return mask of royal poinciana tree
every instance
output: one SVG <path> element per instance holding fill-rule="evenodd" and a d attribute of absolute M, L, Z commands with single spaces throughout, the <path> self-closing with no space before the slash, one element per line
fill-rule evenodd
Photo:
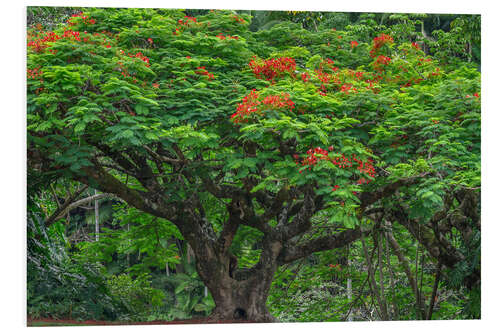
<path fill-rule="evenodd" d="M 179 10 L 119 9 L 94 9 L 75 15 L 56 31 L 29 31 L 28 40 L 27 84 L 28 164 L 30 174 L 68 178 L 113 195 L 140 210 L 173 223 L 194 251 L 198 273 L 216 302 L 213 320 L 239 318 L 262 322 L 274 321 L 266 306 L 266 298 L 277 267 L 325 250 L 344 247 L 389 223 L 401 223 L 435 260 L 450 269 L 469 263 L 466 249 L 475 250 L 480 228 L 480 77 L 476 70 L 466 67 L 445 69 L 422 51 L 419 39 L 396 44 L 389 31 L 378 31 L 374 26 L 344 31 L 327 30 L 311 33 L 290 22 L 276 25 L 272 29 L 254 33 L 247 30 L 252 17 L 228 11 L 212 11 L 201 17 L 189 17 Z M 261 255 L 255 267 L 240 269 L 229 247 L 242 226 L 260 231 Z M 479 265 L 467 266 L 462 277 L 471 287 L 480 285 Z"/>

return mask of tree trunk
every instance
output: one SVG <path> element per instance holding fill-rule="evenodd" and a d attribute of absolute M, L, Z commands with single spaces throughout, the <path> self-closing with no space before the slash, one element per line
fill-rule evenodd
<path fill-rule="evenodd" d="M 351 274 L 350 272 L 347 281 L 347 296 L 349 303 L 351 302 L 352 298 L 352 281 Z M 347 269 L 349 273 L 349 271 L 351 262 L 350 259 L 350 247 L 348 244 L 347 249 Z M 347 319 L 348 323 L 349 322 L 353 321 L 351 311 L 349 311 Z"/>
<path fill-rule="evenodd" d="M 95 233 L 96 241 L 99 241 L 99 210 L 98 199 L 96 199 L 94 203 L 95 203 Z M 97 195 L 97 190 L 95 190 L 95 195 Z"/>
<path fill-rule="evenodd" d="M 269 247 L 265 247 L 257 265 L 250 269 L 236 269 L 237 265 L 235 256 L 228 251 L 218 251 L 213 247 L 200 244 L 191 244 L 196 258 L 196 266 L 198 273 L 214 300 L 216 307 L 208 318 L 210 322 L 229 321 L 244 321 L 262 323 L 276 322 L 277 320 L 271 315 L 266 306 L 266 302 L 274 275 L 278 267 L 277 256 L 281 248 L 281 244 L 277 242 L 272 242 Z"/>
<path fill-rule="evenodd" d="M 213 321 L 226 320 L 234 320 L 264 323 L 269 322 L 275 322 L 276 320 L 270 313 L 266 306 L 266 302 L 270 285 L 254 279 L 243 281 L 237 281 L 230 278 L 228 279 L 223 279 L 217 288 L 209 288 L 216 305 L 216 307 L 209 318 Z"/>

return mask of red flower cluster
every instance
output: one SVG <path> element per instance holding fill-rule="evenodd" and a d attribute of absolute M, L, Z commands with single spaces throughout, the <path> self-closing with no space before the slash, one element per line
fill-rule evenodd
<path fill-rule="evenodd" d="M 418 43 L 414 42 L 412 42 L 412 47 L 418 50 L 420 50 L 420 45 Z"/>
<path fill-rule="evenodd" d="M 306 73 L 302 73 L 301 76 L 304 83 L 307 83 L 310 77 L 308 73 L 304 72 Z"/>
<path fill-rule="evenodd" d="M 117 69 L 121 74 L 124 78 L 128 77 L 132 77 L 131 76 L 128 72 L 127 68 L 123 67 L 123 63 L 122 62 L 118 62 L 119 68 Z M 135 76 L 132 76 L 134 80 L 136 80 Z"/>
<path fill-rule="evenodd" d="M 259 99 L 259 94 L 254 88 L 249 94 L 242 99 L 242 103 L 238 104 L 236 112 L 230 117 L 234 123 L 245 122 L 247 121 L 247 117 L 252 114 L 258 111 L 257 107 L 260 103 Z"/>
<path fill-rule="evenodd" d="M 77 23 L 72 22 L 72 19 L 76 17 L 78 17 L 82 18 L 83 23 L 88 25 L 92 25 L 96 23 L 95 19 L 91 19 L 88 17 L 83 15 L 83 12 L 81 12 L 77 14 L 73 14 L 67 21 L 67 24 L 71 26 L 75 25 Z"/>
<path fill-rule="evenodd" d="M 400 86 L 403 87 L 409 87 L 413 85 L 413 84 L 417 84 L 423 80 L 422 78 L 411 78 L 408 82 Z"/>
<path fill-rule="evenodd" d="M 239 17 L 235 15 L 233 17 L 232 15 L 232 19 L 236 22 L 240 22 L 238 23 L 242 24 L 246 23 L 244 19 Z"/>
<path fill-rule="evenodd" d="M 274 81 L 275 78 L 280 77 L 283 73 L 287 72 L 293 75 L 295 71 L 296 67 L 295 59 L 287 57 L 283 57 L 279 58 L 273 58 L 262 61 L 258 61 L 254 59 L 250 61 L 249 65 L 258 79 L 263 77 L 269 81 Z"/>
<path fill-rule="evenodd" d="M 40 66 L 33 69 L 27 69 L 27 77 L 30 79 L 39 79 L 40 83 L 44 84 L 43 83 L 44 79 L 40 77 L 43 73 L 44 72 L 39 69 L 41 68 Z M 35 94 L 37 94 L 37 96 L 40 92 L 44 91 L 44 88 L 43 87 L 40 87 L 35 90 Z"/>
<path fill-rule="evenodd" d="M 61 38 L 60 36 L 53 32 L 46 32 L 44 36 L 41 38 L 33 40 L 28 42 L 27 46 L 29 47 L 35 52 L 39 53 L 43 51 L 49 46 L 48 43 L 53 42 Z"/>
<path fill-rule="evenodd" d="M 133 54 L 129 53 L 127 54 L 128 56 L 133 58 L 137 58 L 141 60 L 146 63 L 146 67 L 150 67 L 149 60 L 149 58 L 145 56 L 140 52 L 135 53 L 137 54 Z"/>
<path fill-rule="evenodd" d="M 233 36 L 227 35 L 225 36 L 221 33 L 219 33 L 216 37 L 222 40 L 229 39 L 236 39 L 237 41 L 238 37 L 239 36 Z"/>
<path fill-rule="evenodd" d="M 289 109 L 290 111 L 294 109 L 295 105 L 295 103 L 289 98 L 289 94 L 285 94 L 283 93 L 279 96 L 275 95 L 267 96 L 262 100 L 262 104 L 264 105 L 268 105 L 276 109 L 280 109 L 282 108 Z"/>
<path fill-rule="evenodd" d="M 295 103 L 290 99 L 288 94 L 274 95 L 260 97 L 258 92 L 254 89 L 246 96 L 242 99 L 242 103 L 238 104 L 236 112 L 230 117 L 234 123 L 247 122 L 249 116 L 256 113 L 261 114 L 266 109 L 287 109 L 291 112 L 295 107 Z M 268 107 L 263 108 L 264 105 Z"/>
<path fill-rule="evenodd" d="M 479 98 L 480 98 L 479 94 L 477 92 L 473 94 L 474 97 Z M 467 98 L 468 98 L 472 97 L 469 95 L 464 96 Z"/>
<path fill-rule="evenodd" d="M 199 25 L 202 23 L 198 23 L 196 18 L 195 17 L 185 16 L 184 19 L 179 19 L 177 22 L 179 26 L 173 31 L 173 35 L 176 35 L 182 31 L 180 30 L 184 30 L 184 27 L 189 27 L 193 25 Z"/>
<path fill-rule="evenodd" d="M 178 20 L 178 24 L 181 25 L 186 25 L 186 26 L 190 24 L 191 23 L 197 23 L 197 19 L 194 17 L 186 16 L 185 15 L 184 20 L 180 19 Z"/>
<path fill-rule="evenodd" d="M 392 44 L 394 41 L 392 37 L 388 35 L 384 34 L 382 34 L 373 39 L 373 44 L 371 52 L 370 50 L 370 55 L 373 59 L 375 57 L 382 46 L 386 44 Z"/>
<path fill-rule="evenodd" d="M 327 150 L 317 147 L 313 149 L 309 149 L 306 153 L 307 153 L 308 157 L 304 158 L 301 163 L 303 166 L 306 165 L 312 166 L 318 163 L 318 159 L 330 161 L 333 164 L 340 168 L 349 168 L 353 166 L 353 161 L 357 163 L 357 170 L 362 174 L 364 174 L 374 178 L 376 174 L 375 169 L 373 165 L 373 160 L 369 159 L 365 162 L 357 158 L 355 154 L 352 155 L 351 160 L 343 154 L 339 157 L 332 158 L 328 156 L 328 151 L 333 151 L 333 146 L 330 146 Z M 357 184 L 368 184 L 371 180 L 363 177 L 358 180 Z M 294 155 L 297 165 L 299 164 L 298 155 Z M 340 187 L 336 185 L 333 190 L 334 191 Z"/>
<path fill-rule="evenodd" d="M 340 264 L 329 264 L 329 265 L 330 268 L 334 268 L 340 271 L 343 269 L 341 268 Z"/>
<path fill-rule="evenodd" d="M 440 69 L 439 68 L 435 68 L 435 70 L 427 76 L 429 77 L 429 78 L 433 76 L 438 76 L 442 73 L 440 73 Z"/>
<path fill-rule="evenodd" d="M 65 39 L 80 42 L 89 42 L 89 37 L 87 37 L 91 35 L 86 33 L 88 32 L 83 32 L 83 36 L 79 31 L 75 31 L 68 29 L 66 29 L 61 36 L 53 32 L 47 32 L 41 34 L 43 37 L 29 41 L 27 45 L 35 52 L 40 53 L 49 47 L 49 43 L 54 42 L 60 39 Z M 111 48 L 110 44 L 103 45 L 109 41 L 105 40 L 100 43 L 107 48 Z M 109 37 L 114 36 L 108 32 L 104 32 L 101 34 Z M 96 31 L 93 35 L 97 37 L 102 35 Z M 55 54 L 55 51 L 51 50 L 49 51 Z M 90 43 L 95 44 L 92 40 Z M 106 37 L 103 38 L 106 39 Z"/>
<path fill-rule="evenodd" d="M 357 41 L 351 41 L 351 48 L 357 47 L 359 44 Z"/>
<path fill-rule="evenodd" d="M 431 59 L 426 58 L 424 59 L 425 58 L 421 58 L 417 60 L 419 61 L 418 65 L 420 66 L 424 63 L 422 62 L 431 62 Z"/>
<path fill-rule="evenodd" d="M 327 89 L 326 84 L 332 82 L 336 84 L 340 84 L 339 80 L 335 74 L 339 68 L 334 66 L 334 62 L 331 58 L 327 58 L 320 63 L 319 68 L 314 71 L 316 73 L 318 80 L 322 83 L 319 90 L 319 94 L 326 97 Z M 327 70 L 332 73 L 325 72 L 325 68 Z"/>
<path fill-rule="evenodd" d="M 199 67 L 197 67 L 197 71 L 194 72 L 197 74 L 202 75 L 206 75 L 210 81 L 211 80 L 214 79 L 214 75 L 206 70 L 204 65 Z"/>
<path fill-rule="evenodd" d="M 65 30 L 62 36 L 60 37 L 63 38 L 72 39 L 77 41 L 81 41 L 80 34 L 80 32 L 78 31 L 69 30 Z M 89 38 L 85 39 L 88 40 L 88 39 Z"/>
<path fill-rule="evenodd" d="M 43 74 L 43 71 L 40 70 L 40 66 L 33 69 L 27 69 L 27 77 L 31 79 L 35 79 L 39 77 Z"/>
<path fill-rule="evenodd" d="M 356 88 L 352 87 L 352 84 L 343 84 L 341 88 L 341 92 L 346 93 L 344 94 L 349 94 L 349 92 L 352 88 L 352 92 L 357 92 Z"/>
<path fill-rule="evenodd" d="M 317 164 L 318 158 L 315 154 L 320 154 L 319 159 L 325 160 L 329 160 L 328 153 L 328 151 L 319 147 L 317 147 L 313 149 L 310 149 L 306 152 L 308 156 L 309 157 L 304 158 L 302 162 L 302 165 L 313 165 Z M 332 149 L 333 151 L 333 147 L 331 147 Z M 298 164 L 298 162 L 295 163 Z"/>
<path fill-rule="evenodd" d="M 375 169 L 373 165 L 373 160 L 369 158 L 368 158 L 366 162 L 364 162 L 361 160 L 356 158 L 356 155 L 353 154 L 352 158 L 358 165 L 357 170 L 364 174 L 368 175 L 373 178 L 376 176 Z M 366 183 L 370 183 L 370 180 L 367 180 Z"/>
<path fill-rule="evenodd" d="M 315 70 L 315 72 L 317 75 L 318 80 L 325 84 L 325 83 L 329 83 L 332 77 L 333 76 L 329 74 L 321 71 L 322 70 Z"/>
<path fill-rule="evenodd" d="M 384 66 L 389 64 L 392 58 L 381 55 L 379 55 L 375 61 L 373 65 L 374 69 L 379 72 L 381 72 L 384 70 Z"/>

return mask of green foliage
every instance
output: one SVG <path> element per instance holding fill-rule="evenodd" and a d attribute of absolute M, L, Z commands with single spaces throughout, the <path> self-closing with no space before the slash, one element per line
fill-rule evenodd
<path fill-rule="evenodd" d="M 120 300 L 126 307 L 129 313 L 133 314 L 137 318 L 143 318 L 148 313 L 160 307 L 163 303 L 165 296 L 164 292 L 160 290 L 152 288 L 149 278 L 146 274 L 140 274 L 134 280 L 130 275 L 122 274 L 121 275 L 113 276 L 106 281 L 107 286 L 109 289 L 110 295 Z"/>
<path fill-rule="evenodd" d="M 116 228 L 111 228 L 101 227 L 100 242 L 82 242 L 78 244 L 82 255 L 102 263 L 111 263 L 114 259 L 114 254 L 123 255 L 139 254 L 143 257 L 141 261 L 128 267 L 127 271 L 137 276 L 146 273 L 150 273 L 154 269 L 163 269 L 167 264 L 171 266 L 180 263 L 179 256 L 179 250 L 173 239 L 183 239 L 178 230 L 171 222 L 159 219 L 122 204 L 114 206 L 114 218 L 113 223 Z"/>
<path fill-rule="evenodd" d="M 45 228 L 39 214 L 35 213 L 36 207 L 30 207 L 31 211 L 28 217 L 28 226 L 27 303 L 28 315 L 34 318 L 46 317 L 59 318 L 88 319 L 97 319 L 114 320 L 119 312 L 123 311 L 123 304 L 111 296 L 106 285 L 106 277 L 102 273 L 102 266 L 91 263 L 70 258 L 63 233 L 64 227 L 60 224 L 55 224 L 49 229 Z"/>

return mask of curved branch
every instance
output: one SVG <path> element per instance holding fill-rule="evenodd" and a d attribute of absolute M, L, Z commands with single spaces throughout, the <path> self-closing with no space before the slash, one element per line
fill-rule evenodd
<path fill-rule="evenodd" d="M 109 193 L 101 193 L 103 194 L 98 194 L 90 196 L 86 198 L 81 199 L 70 204 L 63 209 L 61 210 L 58 209 L 59 212 L 56 211 L 46 222 L 46 226 L 48 225 L 47 222 L 52 222 L 64 217 L 65 215 L 73 209 L 91 202 L 104 198 L 113 198 L 117 197 L 113 194 Z"/>
<path fill-rule="evenodd" d="M 176 219 L 178 210 L 182 208 L 182 203 L 172 204 L 167 204 L 162 200 L 163 198 L 157 193 L 152 194 L 128 187 L 109 173 L 104 170 L 105 169 L 96 163 L 91 167 L 83 167 L 80 174 L 74 176 L 74 179 L 82 183 L 96 188 L 105 193 L 112 193 L 138 209 L 156 216 L 171 220 Z"/>
<path fill-rule="evenodd" d="M 68 197 L 63 204 L 61 204 L 55 212 L 49 217 L 48 217 L 44 223 L 47 228 L 50 225 L 55 221 L 60 218 L 61 215 L 65 215 L 61 212 L 66 211 L 66 210 L 88 187 L 88 185 L 86 185 L 81 188 L 77 190 L 74 194 Z"/>
<path fill-rule="evenodd" d="M 392 213 L 396 221 L 405 227 L 427 250 L 431 256 L 437 259 L 447 267 L 452 268 L 457 263 L 464 260 L 464 256 L 445 239 L 434 234 L 427 226 L 420 224 L 416 221 L 410 219 L 403 208 L 404 207 L 398 206 Z M 436 215 L 441 214 L 439 211 Z"/>
<path fill-rule="evenodd" d="M 315 202 L 313 198 L 313 192 L 314 191 L 310 190 L 305 193 L 303 202 L 298 212 L 293 219 L 291 223 L 283 225 L 277 228 L 277 232 L 282 235 L 280 236 L 283 241 L 286 241 L 298 235 L 307 231 L 311 226 L 310 218 L 314 215 L 315 211 Z"/>
<path fill-rule="evenodd" d="M 381 187 L 374 191 L 370 192 L 363 192 L 360 197 L 361 203 L 361 208 L 363 209 L 372 204 L 383 198 L 387 197 L 393 194 L 400 188 L 404 186 L 412 185 L 418 182 L 424 176 L 428 175 L 428 173 L 424 173 L 417 176 L 406 178 L 401 179 L 395 182 Z"/>
<path fill-rule="evenodd" d="M 278 263 L 282 265 L 307 256 L 315 252 L 323 251 L 343 247 L 359 239 L 364 234 L 360 226 L 354 229 L 348 229 L 337 234 L 319 238 L 308 241 L 307 243 L 298 245 L 293 243 L 287 244 L 284 246 L 278 258 Z"/>

